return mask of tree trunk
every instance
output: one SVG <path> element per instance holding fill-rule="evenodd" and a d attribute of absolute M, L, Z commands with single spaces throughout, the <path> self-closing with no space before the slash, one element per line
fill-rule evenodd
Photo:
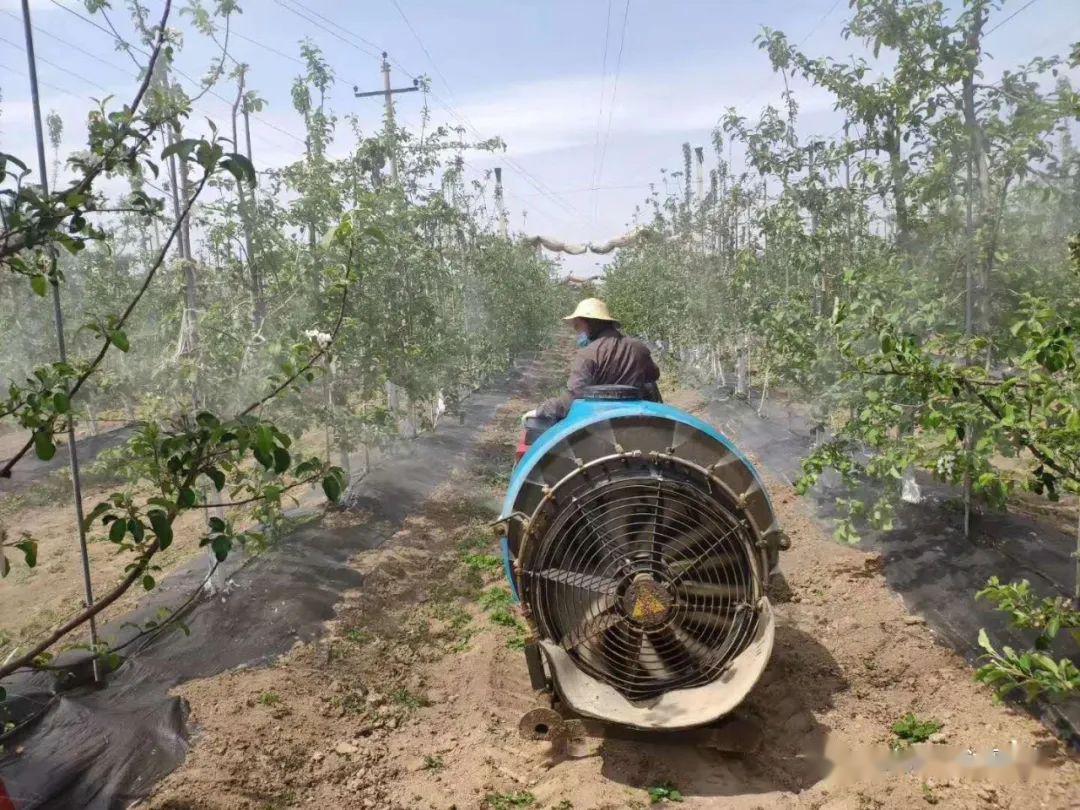
<path fill-rule="evenodd" d="M 244 239 L 246 261 L 252 304 L 252 324 L 253 332 L 259 334 L 266 316 L 266 301 L 261 277 L 255 255 L 252 218 L 243 181 L 237 180 L 236 185 L 239 211 Z M 235 148 L 239 148 L 238 127 L 238 112 L 242 101 L 245 81 L 245 71 L 241 66 L 238 77 L 237 93 L 232 109 L 232 134 Z M 250 152 L 250 135 L 248 131 L 248 151 Z M 247 114 L 245 110 L 245 125 L 247 121 Z"/>

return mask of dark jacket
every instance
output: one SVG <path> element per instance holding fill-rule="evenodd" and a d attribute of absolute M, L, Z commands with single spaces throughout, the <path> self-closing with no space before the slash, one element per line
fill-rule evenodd
<path fill-rule="evenodd" d="M 581 398 L 586 387 L 593 385 L 630 385 L 641 389 L 644 398 L 658 401 L 658 390 L 655 385 L 660 375 L 658 368 L 652 359 L 649 349 L 639 340 L 624 335 L 613 325 L 603 329 L 594 336 L 588 345 L 580 349 L 575 356 L 567 384 L 567 391 L 562 396 L 545 401 L 537 410 L 537 416 L 559 419 L 564 418 L 573 400 Z"/>

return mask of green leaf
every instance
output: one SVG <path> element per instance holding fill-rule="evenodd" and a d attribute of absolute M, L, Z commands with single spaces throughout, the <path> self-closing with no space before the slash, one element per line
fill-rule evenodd
<path fill-rule="evenodd" d="M 226 481 L 226 477 L 224 472 L 217 468 L 212 468 L 206 471 L 206 475 L 211 479 L 217 491 L 219 492 L 224 488 Z"/>
<path fill-rule="evenodd" d="M 35 567 L 37 562 L 38 542 L 31 538 L 27 538 L 14 544 L 15 548 L 23 552 L 26 565 L 31 568 Z"/>
<path fill-rule="evenodd" d="M 33 292 L 39 296 L 43 297 L 46 295 L 47 287 L 47 281 L 45 275 L 36 275 L 31 277 L 30 281 Z"/>
<path fill-rule="evenodd" d="M 109 334 L 110 341 L 121 351 L 126 353 L 130 348 L 129 340 L 126 334 L 123 330 L 117 329 L 111 331 Z"/>
<path fill-rule="evenodd" d="M 178 495 L 177 502 L 181 507 L 188 508 L 195 506 L 196 502 L 196 494 L 194 490 L 190 488 L 182 488 Z"/>
<path fill-rule="evenodd" d="M 988 635 L 985 629 L 980 629 L 977 640 L 979 646 L 989 654 L 996 654 L 996 652 L 989 640 Z"/>
<path fill-rule="evenodd" d="M 253 450 L 253 454 L 257 461 L 266 469 L 271 469 L 275 463 L 274 454 L 265 450 L 260 446 L 256 446 Z"/>
<path fill-rule="evenodd" d="M 10 571 L 10 563 L 3 551 L 0 547 L 0 578 L 6 578 Z"/>
<path fill-rule="evenodd" d="M 57 449 L 49 432 L 39 430 L 34 433 L 33 439 L 35 451 L 38 458 L 42 460 L 47 461 L 53 458 Z"/>
<path fill-rule="evenodd" d="M 274 469 L 276 473 L 281 474 L 285 472 L 289 467 L 291 462 L 291 457 L 288 451 L 282 447 L 276 447 L 274 450 Z"/>
<path fill-rule="evenodd" d="M 84 517 L 83 528 L 84 531 L 88 531 L 95 520 L 110 509 L 110 505 L 108 502 L 100 502 L 91 511 L 91 512 Z"/>
<path fill-rule="evenodd" d="M 53 402 L 54 408 L 58 413 L 63 414 L 67 413 L 70 409 L 70 399 L 66 392 L 56 392 L 53 396 Z"/>
<path fill-rule="evenodd" d="M 220 562 L 224 561 L 230 552 L 232 547 L 232 541 L 230 537 L 223 535 L 217 535 L 211 541 L 211 547 L 216 558 Z"/>
<path fill-rule="evenodd" d="M 162 551 L 170 546 L 173 539 L 173 533 L 171 523 L 164 511 L 154 510 L 148 513 L 148 517 L 155 534 L 158 538 L 159 542 L 159 547 Z"/>
<path fill-rule="evenodd" d="M 121 517 L 112 522 L 110 528 L 108 537 L 111 542 L 116 543 L 120 543 L 127 531 L 127 521 Z"/>
<path fill-rule="evenodd" d="M 148 591 L 154 588 L 156 583 L 154 579 L 151 575 L 147 574 L 142 577 L 141 583 L 144 589 Z"/>
<path fill-rule="evenodd" d="M 224 520 L 219 517 L 214 516 L 209 518 L 208 522 L 210 529 L 216 532 L 224 532 L 226 529 L 226 524 Z"/>
<path fill-rule="evenodd" d="M 220 167 L 231 173 L 238 182 L 245 182 L 253 187 L 256 183 L 256 173 L 254 167 L 251 162 L 245 155 L 238 153 L 229 153 L 220 163 Z"/>
<path fill-rule="evenodd" d="M 334 503 L 338 502 L 342 493 L 342 483 L 340 477 L 332 473 L 323 478 L 322 483 L 323 490 L 328 500 Z"/>

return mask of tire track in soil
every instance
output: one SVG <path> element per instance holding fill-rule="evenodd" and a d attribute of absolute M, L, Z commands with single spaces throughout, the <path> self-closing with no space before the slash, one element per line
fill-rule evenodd
<path fill-rule="evenodd" d="M 766 745 L 754 756 L 732 758 L 680 744 L 675 734 L 640 743 L 608 740 L 596 756 L 553 762 L 545 744 L 520 740 L 515 729 L 521 713 L 535 705 L 521 653 L 506 646 L 511 634 L 478 605 L 480 594 L 501 587 L 501 570 L 470 570 L 470 555 L 496 551 L 493 540 L 480 538 L 502 492 L 517 433 L 517 419 L 563 371 L 560 363 L 549 362 L 478 440 L 476 453 L 383 547 L 354 559 L 365 588 L 347 593 L 320 641 L 302 645 L 267 670 L 231 672 L 182 687 L 201 732 L 185 765 L 167 779 L 149 803 L 154 808 L 297 807 L 390 808 L 500 808 L 496 797 L 532 798 L 532 807 L 604 810 L 648 806 L 647 787 L 670 781 L 684 793 L 686 807 L 848 809 L 891 808 L 1076 807 L 1080 763 L 1028 715 L 996 703 L 959 656 L 938 644 L 887 585 L 878 567 L 861 552 L 832 543 L 788 484 L 767 480 L 779 515 L 793 538 L 793 548 L 781 557 L 788 584 L 777 606 L 777 641 L 770 667 L 742 710 L 761 724 Z M 1045 750 L 1051 764 L 1027 785 L 902 775 L 873 778 L 830 771 L 821 754 L 839 745 L 882 748 L 891 741 L 890 726 L 908 711 L 944 722 L 944 742 L 984 750 L 1013 741 Z M 703 403 L 686 390 L 665 394 L 674 405 L 701 412 Z"/>

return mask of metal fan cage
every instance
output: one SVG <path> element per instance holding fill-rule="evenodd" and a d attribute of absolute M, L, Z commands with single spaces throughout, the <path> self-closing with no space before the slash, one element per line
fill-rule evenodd
<path fill-rule="evenodd" d="M 660 469 L 653 463 L 630 464 L 625 458 L 611 461 L 559 485 L 536 514 L 518 569 L 523 598 L 540 634 L 560 645 L 583 671 L 615 688 L 630 700 L 646 700 L 672 690 L 712 683 L 755 636 L 763 590 L 760 559 L 747 525 L 692 467 L 675 464 Z"/>

